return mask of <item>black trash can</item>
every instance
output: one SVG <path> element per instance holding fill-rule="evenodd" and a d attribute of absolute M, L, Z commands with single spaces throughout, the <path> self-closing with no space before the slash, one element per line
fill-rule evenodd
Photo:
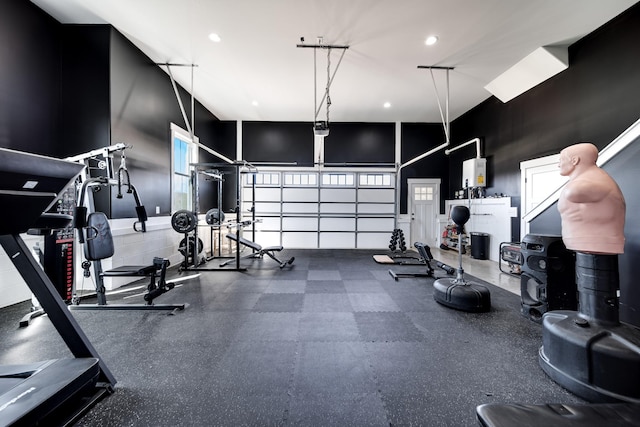
<path fill-rule="evenodd" d="M 484 260 L 489 259 L 490 243 L 489 237 L 490 237 L 488 233 L 471 232 L 471 257 L 475 259 Z"/>

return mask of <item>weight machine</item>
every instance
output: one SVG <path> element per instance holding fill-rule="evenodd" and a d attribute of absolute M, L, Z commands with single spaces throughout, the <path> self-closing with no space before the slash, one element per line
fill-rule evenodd
<path fill-rule="evenodd" d="M 177 211 L 172 217 L 172 226 L 174 230 L 185 235 L 180 244 L 179 250 L 185 256 L 181 269 L 195 271 L 246 271 L 246 268 L 240 266 L 240 259 L 253 258 L 262 258 L 264 254 L 275 260 L 282 267 L 293 264 L 293 257 L 283 262 L 275 257 L 274 252 L 283 251 L 283 246 L 273 246 L 264 248 L 255 242 L 255 228 L 252 229 L 252 240 L 246 239 L 239 235 L 243 228 L 258 222 L 255 217 L 255 204 L 249 209 L 252 219 L 242 219 L 240 205 L 240 193 L 242 174 L 249 173 L 256 174 L 257 168 L 246 162 L 222 163 L 202 163 L 192 164 L 193 211 L 185 210 Z M 233 172 L 237 179 L 236 192 L 235 220 L 225 221 L 225 216 L 221 208 L 210 209 L 205 216 L 206 221 L 211 230 L 212 244 L 212 255 L 209 259 L 199 256 L 204 244 L 198 236 L 198 214 L 200 205 L 199 194 L 199 175 L 202 174 L 218 182 L 218 205 L 222 204 L 222 185 L 224 175 L 223 168 L 232 168 Z M 218 248 L 220 248 L 221 232 L 224 227 L 230 231 L 226 236 L 229 242 L 235 242 L 234 256 L 223 262 L 217 267 L 202 267 L 202 264 L 215 258 L 213 243 L 213 229 L 219 230 L 218 237 Z M 241 245 L 250 249 L 252 254 L 241 257 Z M 252 200 L 255 200 L 255 174 L 252 183 Z M 224 268 L 233 263 L 234 268 Z M 230 229 L 236 229 L 237 233 L 232 233 Z"/>
<path fill-rule="evenodd" d="M 93 188 L 97 188 L 101 185 L 108 185 L 117 186 L 118 190 L 117 198 L 122 198 L 122 188 L 127 193 L 133 194 L 136 204 L 136 210 L 139 221 L 133 226 L 136 231 L 146 231 L 146 212 L 141 204 L 135 187 L 131 184 L 124 154 L 124 150 L 131 147 L 121 143 L 94 150 L 64 159 L 67 161 L 79 164 L 84 166 L 74 183 L 61 194 L 55 207 L 57 213 L 71 216 L 75 218 L 82 216 L 82 221 L 86 220 L 87 210 L 84 200 L 78 204 L 78 198 L 81 184 L 88 186 L 91 180 Z M 45 250 L 43 256 L 39 247 L 34 248 L 42 261 L 44 269 L 63 299 L 68 303 L 75 303 L 79 302 L 75 281 L 75 254 L 76 244 L 74 224 L 69 224 L 58 229 L 42 231 L 35 229 L 29 230 L 29 234 L 44 235 Z M 34 300 L 34 305 L 29 313 L 20 320 L 20 327 L 28 326 L 33 318 L 45 314 L 38 302 Z M 114 172 L 113 161 L 113 154 L 120 151 L 122 157 L 120 168 Z M 89 197 L 87 201 L 92 211 L 95 210 L 93 197 Z M 92 171 L 99 171 L 100 176 L 96 178 L 91 178 Z M 90 262 L 85 262 L 89 267 L 85 267 L 85 277 L 89 275 Z M 104 292 L 97 297 L 104 303 Z M 80 231 L 78 242 L 83 243 L 83 237 Z M 86 194 L 87 188 L 83 188 L 82 194 Z"/>
<path fill-rule="evenodd" d="M 220 169 L 231 168 L 238 182 L 236 186 L 235 221 L 224 222 L 224 214 L 221 208 L 211 209 L 207 212 L 206 219 L 209 226 L 220 230 L 224 227 L 229 229 L 234 228 L 239 229 L 255 222 L 255 217 L 250 221 L 243 221 L 241 217 L 240 204 L 240 182 L 242 169 L 256 171 L 255 167 L 246 162 L 234 162 L 230 163 L 198 163 L 190 164 L 193 168 L 191 175 L 192 180 L 193 210 L 180 210 L 174 213 L 171 220 L 171 224 L 174 230 L 185 235 L 180 245 L 180 251 L 185 257 L 180 269 L 192 271 L 247 271 L 239 265 L 240 255 L 240 245 L 236 245 L 234 253 L 235 268 L 223 268 L 226 264 L 215 267 L 201 267 L 209 259 L 199 257 L 202 250 L 203 242 L 198 236 L 198 215 L 200 207 L 200 199 L 199 174 L 203 174 L 217 181 L 218 205 L 222 206 L 222 187 L 224 172 Z"/>
<path fill-rule="evenodd" d="M 78 242 L 83 245 L 85 257 L 87 261 L 83 262 L 84 277 L 89 277 L 91 265 L 93 265 L 97 300 L 97 304 L 79 304 L 82 296 L 74 295 L 70 309 L 81 310 L 111 309 L 122 310 L 140 309 L 149 310 L 183 310 L 186 304 L 154 304 L 152 300 L 171 289 L 175 286 L 165 280 L 166 270 L 170 262 L 166 259 L 156 257 L 151 264 L 139 266 L 123 266 L 108 270 L 102 268 L 102 260 L 114 255 L 114 246 L 111 231 L 106 215 L 101 212 L 95 212 L 93 192 L 103 188 L 117 187 L 117 199 L 123 198 L 123 190 L 128 194 L 132 194 L 135 202 L 135 209 L 138 221 L 134 222 L 133 229 L 137 232 L 146 232 L 147 213 L 135 187 L 131 182 L 126 163 L 125 149 L 130 148 L 123 143 L 107 147 L 69 158 L 69 160 L 88 165 L 81 177 L 79 195 L 74 217 L 74 226 L 78 231 Z M 147 292 L 144 296 L 145 304 L 107 304 L 104 282 L 104 277 L 128 277 L 149 278 Z M 104 176 L 90 177 L 89 164 L 96 161 L 97 168 L 105 171 Z M 121 160 L 119 168 L 114 172 L 112 161 L 114 152 L 120 152 Z"/>
<path fill-rule="evenodd" d="M 193 211 L 184 209 L 173 213 L 171 224 L 173 229 L 179 233 L 183 233 L 185 237 L 179 243 L 178 250 L 183 255 L 184 260 L 181 265 L 181 269 L 187 269 L 201 265 L 210 260 L 216 257 L 215 252 L 214 229 L 220 229 L 222 224 L 225 220 L 225 214 L 221 208 L 213 208 L 206 211 L 205 220 L 210 227 L 211 257 L 199 257 L 204 248 L 204 242 L 199 238 L 197 229 L 199 225 L 199 221 L 197 213 L 199 210 L 199 194 L 200 190 L 199 183 L 199 174 L 204 175 L 209 181 L 216 181 L 218 206 L 222 204 L 222 194 L 224 178 L 224 172 L 217 169 L 208 169 L 197 167 L 191 173 L 191 181 L 195 188 L 193 192 Z M 218 257 L 222 257 L 221 248 L 222 239 L 219 232 L 217 237 L 218 251 Z"/>

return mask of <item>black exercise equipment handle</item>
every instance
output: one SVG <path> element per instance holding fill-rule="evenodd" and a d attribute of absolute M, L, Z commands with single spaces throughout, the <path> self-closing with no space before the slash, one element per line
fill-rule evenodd
<path fill-rule="evenodd" d="M 447 274 L 451 275 L 455 274 L 455 268 L 438 261 L 436 264 L 437 267 L 443 269 Z"/>
<path fill-rule="evenodd" d="M 139 232 L 146 232 L 146 222 L 148 219 L 145 207 L 142 205 L 135 207 L 136 212 L 138 219 L 138 221 L 134 223 L 133 227 L 134 231 Z M 138 229 L 138 226 L 140 226 L 140 229 Z"/>

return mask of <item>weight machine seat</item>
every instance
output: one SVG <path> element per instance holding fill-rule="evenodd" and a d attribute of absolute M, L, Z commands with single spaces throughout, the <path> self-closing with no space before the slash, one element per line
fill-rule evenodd
<path fill-rule="evenodd" d="M 286 265 L 290 265 L 294 262 L 295 258 L 293 257 L 286 261 L 282 261 L 275 257 L 274 252 L 279 252 L 283 250 L 283 246 L 279 245 L 277 246 L 263 247 L 257 243 L 238 236 L 232 233 L 228 233 L 226 237 L 231 240 L 239 243 L 252 249 L 256 252 L 243 258 L 262 258 L 264 254 L 268 256 L 277 262 L 281 268 L 285 267 Z"/>
<path fill-rule="evenodd" d="M 152 305 L 153 299 L 173 288 L 173 284 L 167 284 L 165 280 L 166 270 L 169 264 L 169 260 L 158 257 L 155 257 L 152 265 L 132 266 L 122 266 L 107 270 L 102 270 L 101 266 L 97 269 L 97 273 L 101 278 L 106 277 L 150 277 L 150 282 L 147 288 L 148 291 L 144 298 L 148 305 Z M 93 212 L 87 216 L 86 236 L 84 245 L 84 253 L 87 260 L 98 263 L 102 260 L 113 256 L 114 252 L 114 246 L 113 239 L 107 217 L 103 212 Z M 104 295 L 104 286 L 97 284 L 98 300 L 98 305 L 106 305 L 106 299 Z M 156 277 L 159 277 L 159 281 L 156 286 Z"/>
<path fill-rule="evenodd" d="M 101 274 L 104 276 L 117 277 L 133 277 L 140 276 L 145 277 L 149 276 L 158 272 L 158 266 L 154 265 L 147 266 L 122 266 L 105 271 Z"/>
<path fill-rule="evenodd" d="M 114 256 L 114 246 L 113 239 L 107 217 L 103 212 L 95 212 L 88 215 L 87 222 L 86 241 L 84 245 L 84 253 L 87 260 L 92 261 L 99 261 Z M 122 266 L 100 272 L 101 276 L 118 276 L 122 277 L 131 276 L 149 276 L 156 273 L 160 270 L 160 266 L 155 264 L 150 265 L 136 266 Z"/>
<path fill-rule="evenodd" d="M 476 410 L 478 420 L 483 427 L 508 427 L 512 426 L 527 427 L 545 427 L 549 426 L 566 427 L 632 427 L 640 425 L 640 404 L 632 403 L 613 403 L 611 404 L 555 404 L 533 405 L 509 404 L 486 404 L 478 406 Z"/>
<path fill-rule="evenodd" d="M 90 394 L 98 379 L 100 372 L 99 361 L 95 358 L 78 358 L 74 359 L 60 359 L 22 365 L 8 365 L 0 367 L 0 422 L 4 425 L 35 425 L 44 418 L 55 419 L 66 415 L 62 413 L 58 414 L 54 413 L 65 401 Z"/>

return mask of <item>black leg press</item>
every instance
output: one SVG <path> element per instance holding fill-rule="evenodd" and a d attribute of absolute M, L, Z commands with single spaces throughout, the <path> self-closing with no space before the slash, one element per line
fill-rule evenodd
<path fill-rule="evenodd" d="M 283 246 L 272 246 L 263 248 L 263 247 L 255 242 L 251 241 L 232 233 L 229 233 L 225 236 L 229 239 L 252 249 L 254 252 L 247 256 L 243 257 L 243 259 L 256 258 L 261 258 L 266 255 L 278 263 L 280 268 L 293 264 L 295 257 L 292 257 L 286 261 L 282 261 L 275 256 L 274 252 L 279 252 L 283 250 Z M 235 260 L 230 260 L 220 264 L 221 267 L 237 261 Z"/>

